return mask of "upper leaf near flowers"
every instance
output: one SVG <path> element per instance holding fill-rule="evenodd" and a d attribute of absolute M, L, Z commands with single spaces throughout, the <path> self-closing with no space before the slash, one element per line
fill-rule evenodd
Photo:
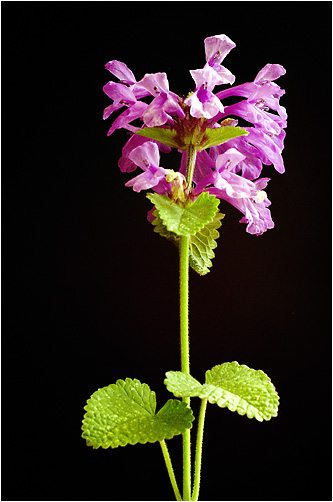
<path fill-rule="evenodd" d="M 210 272 L 210 268 L 212 267 L 212 260 L 215 256 L 214 250 L 217 246 L 216 240 L 220 235 L 217 229 L 222 225 L 221 221 L 225 215 L 221 213 L 218 209 L 212 221 L 212 222 L 206 224 L 203 228 L 193 235 L 190 236 L 189 243 L 189 264 L 191 268 L 201 276 L 205 275 Z M 154 227 L 154 231 L 174 243 L 178 246 L 180 236 L 173 232 L 170 232 L 163 223 L 159 215 L 159 212 L 155 209 L 152 215 L 156 218 L 152 221 Z"/>
<path fill-rule="evenodd" d="M 95 392 L 88 401 L 82 427 L 82 437 L 86 439 L 87 445 L 96 448 L 114 448 L 131 444 L 154 442 L 170 439 L 176 435 L 184 433 L 186 429 L 191 428 L 194 417 L 190 408 L 185 404 L 177 400 L 172 399 L 167 402 L 157 414 L 155 413 L 156 405 L 155 392 L 151 391 L 148 385 L 141 383 L 137 380 L 128 378 L 124 381 L 119 379 L 116 383 L 100 389 Z"/>
<path fill-rule="evenodd" d="M 145 127 L 139 130 L 135 133 L 144 137 L 155 140 L 169 147 L 180 148 L 180 146 L 177 140 L 177 133 L 173 130 L 161 127 Z"/>
<path fill-rule="evenodd" d="M 225 143 L 226 141 L 242 136 L 248 135 L 248 132 L 244 128 L 232 126 L 223 126 L 219 128 L 210 129 L 206 129 L 204 136 L 200 145 L 200 150 L 202 150 Z"/>
<path fill-rule="evenodd" d="M 176 397 L 198 397 L 202 399 L 207 399 L 210 403 L 215 404 L 222 408 L 226 407 L 231 411 L 236 411 L 241 415 L 246 415 L 250 418 L 255 418 L 259 421 L 268 420 L 277 416 L 279 398 L 274 386 L 269 378 L 263 371 L 252 369 L 245 365 L 240 365 L 235 361 L 215 366 L 210 370 L 206 372 L 206 381 L 203 385 L 191 376 L 178 371 L 166 373 L 165 385 L 169 391 L 173 393 Z"/>
<path fill-rule="evenodd" d="M 212 260 L 215 256 L 214 250 L 217 246 L 216 240 L 220 235 L 217 229 L 222 225 L 221 221 L 225 215 L 218 210 L 216 213 L 212 222 L 208 223 L 198 232 L 190 237 L 189 248 L 189 262 L 192 269 L 202 276 L 210 272 L 210 268 L 212 267 Z"/>
<path fill-rule="evenodd" d="M 146 196 L 155 206 L 163 223 L 169 231 L 181 236 L 193 235 L 200 231 L 204 226 L 213 221 L 215 215 L 220 201 L 214 196 L 210 196 L 207 192 L 203 192 L 199 196 L 193 203 L 190 199 L 186 204 L 177 204 L 172 202 L 168 196 L 163 196 L 156 193 L 150 193 Z"/>
<path fill-rule="evenodd" d="M 231 139 L 247 135 L 248 131 L 243 128 L 232 126 L 225 126 L 214 128 L 207 128 L 203 127 L 203 122 L 200 120 L 197 121 L 197 128 L 194 124 L 192 119 L 192 127 L 188 129 L 191 132 L 187 134 L 186 127 L 177 127 L 177 130 L 160 127 L 145 127 L 136 131 L 136 134 L 151 139 L 158 141 L 166 146 L 184 150 L 188 149 L 189 144 L 193 144 L 198 151 L 222 144 Z"/>

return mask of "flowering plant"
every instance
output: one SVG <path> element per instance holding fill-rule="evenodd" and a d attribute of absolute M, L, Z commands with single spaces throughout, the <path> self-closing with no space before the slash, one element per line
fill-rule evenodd
<path fill-rule="evenodd" d="M 124 109 L 111 124 L 108 135 L 122 128 L 130 133 L 118 163 L 122 172 L 134 172 L 139 168 L 141 172 L 125 184 L 135 191 L 153 190 L 146 195 L 153 205 L 148 214 L 148 220 L 154 227 L 154 231 L 171 241 L 179 248 L 180 266 L 180 317 L 181 371 L 167 371 L 165 382 L 166 387 L 177 399 L 171 399 L 156 413 L 155 393 L 146 385 L 135 379 L 120 380 L 95 392 L 88 401 L 82 427 L 87 444 L 95 448 L 114 448 L 128 444 L 155 442 L 160 443 L 172 486 L 177 500 L 196 501 L 199 495 L 203 436 L 206 408 L 208 402 L 260 421 L 269 420 L 277 415 L 279 397 L 269 378 L 264 372 L 233 362 L 220 364 L 207 371 L 205 383 L 201 383 L 190 374 L 188 305 L 189 291 L 189 267 L 199 274 L 205 276 L 210 270 L 223 215 L 219 209 L 219 198 L 227 201 L 240 211 L 248 233 L 258 235 L 274 227 L 269 207 L 270 203 L 265 190 L 270 178 L 260 177 L 263 166 L 272 164 L 279 173 L 284 173 L 282 154 L 287 115 L 279 100 L 285 92 L 274 82 L 286 72 L 279 64 L 268 64 L 257 74 L 254 81 L 212 92 L 216 86 L 235 83 L 235 76 L 221 64 L 235 44 L 224 34 L 204 39 L 206 62 L 203 68 L 190 71 L 195 84 L 194 91 L 183 98 L 170 91 L 166 73 L 147 74 L 138 82 L 131 70 L 122 62 L 113 59 L 104 66 L 119 82 L 110 81 L 102 89 L 113 102 L 105 108 L 103 118 L 108 119 L 114 112 Z M 181 495 L 165 440 L 183 434 L 183 490 Z M 189 402 L 194 396 L 201 400 L 197 431 L 193 487 L 191 480 L 191 429 L 194 418 Z M 160 154 L 167 154 L 174 147 L 181 155 L 179 172 L 160 166 Z M 224 106 L 222 101 L 231 96 L 236 97 L 235 104 Z M 251 125 L 238 125 L 239 119 Z"/>

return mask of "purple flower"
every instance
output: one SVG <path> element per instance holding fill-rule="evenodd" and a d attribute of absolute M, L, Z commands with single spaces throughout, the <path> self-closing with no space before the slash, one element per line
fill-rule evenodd
<path fill-rule="evenodd" d="M 155 187 L 162 184 L 167 190 L 165 176 L 170 172 L 159 165 L 160 158 L 158 146 L 153 142 L 147 141 L 142 146 L 138 146 L 131 151 L 128 158 L 137 166 L 141 167 L 144 172 L 127 182 L 124 186 L 133 187 L 133 190 L 137 192 Z"/>
<path fill-rule="evenodd" d="M 169 90 L 169 84 L 165 73 L 146 74 L 140 82 L 137 82 L 133 74 L 124 63 L 115 60 L 109 62 L 105 66 L 110 72 L 121 80 L 121 83 L 109 82 L 103 87 L 104 92 L 113 100 L 112 104 L 105 108 L 103 116 L 104 119 L 108 118 L 111 114 L 124 106 L 129 108 L 114 121 L 107 135 L 111 135 L 116 129 L 123 128 L 135 132 L 139 128 L 129 124 L 134 120 L 140 118 L 146 127 L 153 127 L 160 126 L 173 121 L 172 115 L 176 115 L 182 119 L 185 115 L 181 103 L 179 96 Z M 149 104 L 138 100 L 148 96 L 154 96 L 153 101 Z"/>
<path fill-rule="evenodd" d="M 219 119 L 234 115 L 254 124 L 254 127 L 245 127 L 249 134 L 230 141 L 229 145 L 236 148 L 246 156 L 239 168 L 247 179 L 254 179 L 260 175 L 262 164 L 268 165 L 272 163 L 279 174 L 285 171 L 282 155 L 285 133 L 283 129 L 287 126 L 287 116 L 285 108 L 279 104 L 279 99 L 285 92 L 273 81 L 285 74 L 285 70 L 281 65 L 273 64 L 267 64 L 257 75 L 253 82 L 249 82 L 217 92 L 217 96 L 221 99 L 225 99 L 230 96 L 239 96 L 243 99 L 232 105 L 224 107 L 224 111 L 219 115 Z M 225 152 L 226 145 L 219 145 L 215 150 L 215 155 Z M 277 113 L 269 112 L 270 109 Z"/>
<path fill-rule="evenodd" d="M 233 83 L 235 79 L 231 72 L 220 64 L 226 56 L 235 45 L 228 37 L 224 35 L 210 37 L 205 39 L 206 64 L 203 69 L 191 70 L 190 72 L 196 84 L 196 90 L 183 102 L 190 107 L 190 113 L 193 117 L 200 118 L 211 119 L 219 113 L 223 113 L 223 106 L 220 100 L 212 92 L 215 86 L 220 84 Z"/>
<path fill-rule="evenodd" d="M 220 99 L 224 99 L 230 96 L 239 96 L 248 98 L 226 108 L 220 118 L 227 114 L 237 115 L 251 122 L 257 127 L 265 128 L 268 133 L 275 134 L 279 134 L 281 128 L 286 127 L 286 122 L 287 116 L 285 108 L 279 105 L 279 99 L 285 92 L 276 84 L 272 82 L 263 80 L 263 76 L 267 75 L 276 77 L 285 74 L 284 68 L 279 65 L 266 65 L 258 74 L 253 83 L 247 83 L 216 93 Z M 276 114 L 267 113 L 270 108 L 278 113 Z M 274 68 L 277 71 L 273 72 Z"/>
<path fill-rule="evenodd" d="M 103 119 L 108 118 L 112 113 L 127 105 L 127 110 L 117 117 L 108 132 L 110 136 L 116 129 L 123 128 L 134 132 L 139 128 L 129 125 L 133 120 L 141 118 L 148 104 L 137 100 L 149 95 L 149 92 L 138 84 L 133 74 L 124 63 L 114 60 L 107 63 L 105 66 L 113 75 L 120 79 L 121 83 L 109 82 L 103 87 L 103 91 L 115 102 L 105 108 L 103 115 Z"/>
<path fill-rule="evenodd" d="M 280 134 L 282 128 L 286 127 L 286 123 L 285 118 L 278 115 L 269 113 L 268 110 L 263 101 L 261 100 L 256 103 L 251 103 L 248 101 L 244 100 L 232 105 L 225 107 L 224 112 L 221 118 L 232 115 L 238 116 L 253 124 L 257 127 L 263 130 L 268 134 L 276 135 Z"/>
<path fill-rule="evenodd" d="M 134 134 L 128 140 L 122 150 L 122 155 L 118 163 L 123 172 L 132 172 L 139 166 L 143 172 L 125 184 L 138 192 L 152 188 L 156 193 L 168 195 L 175 204 L 179 200 L 185 203 L 188 197 L 195 198 L 204 190 L 227 201 L 244 214 L 240 222 L 247 223 L 247 232 L 258 235 L 274 226 L 269 209 L 270 204 L 265 191 L 269 178 L 260 178 L 263 166 L 273 164 L 278 173 L 283 173 L 285 169 L 282 156 L 287 120 L 286 110 L 279 102 L 285 91 L 274 82 L 285 73 L 285 69 L 279 64 L 268 64 L 260 70 L 253 81 L 223 89 L 214 94 L 215 85 L 234 84 L 235 76 L 221 64 L 235 44 L 225 35 L 218 35 L 204 39 L 206 63 L 203 68 L 190 71 L 196 87 L 184 100 L 170 90 L 167 75 L 163 73 L 145 74 L 141 80 L 137 81 L 132 71 L 122 62 L 115 60 L 108 62 L 105 66 L 120 82 L 107 82 L 103 89 L 112 102 L 104 111 L 103 118 L 107 119 L 115 112 L 122 110 L 110 127 L 108 135 L 121 128 L 134 133 L 142 127 L 159 127 L 172 130 L 173 144 L 179 147 L 182 154 L 179 173 L 160 167 L 160 152 L 169 152 L 170 148 L 160 143 L 164 135 L 157 132 L 154 140 Z M 208 151 L 201 150 L 207 129 L 238 125 L 238 120 L 248 122 L 244 128 L 248 134 L 231 139 L 223 143 L 210 147 Z M 193 187 L 188 187 L 186 180 L 188 143 L 196 145 L 196 163 L 193 175 Z M 226 99 L 232 96 L 240 99 L 228 105 Z M 133 120 L 140 120 L 142 124 L 132 125 Z"/>
<path fill-rule="evenodd" d="M 123 128 L 133 132 L 137 131 L 140 128 L 133 126 L 129 123 L 136 119 L 141 118 L 144 112 L 148 105 L 145 103 L 140 101 L 136 101 L 136 102 L 120 115 L 117 118 L 113 123 L 111 127 L 108 132 L 108 136 L 110 135 L 117 129 Z"/>
<path fill-rule="evenodd" d="M 223 197 L 245 215 L 240 221 L 240 223 L 246 223 L 247 225 L 246 229 L 248 233 L 255 235 L 261 235 L 269 229 L 274 228 L 274 223 L 272 220 L 270 211 L 268 208 L 271 203 L 268 199 L 265 191 L 262 190 L 264 180 L 269 180 L 264 178 L 254 182 L 255 188 L 254 186 L 253 195 L 247 198 L 235 199 L 228 199 L 228 196 Z M 210 192 L 214 194 L 214 191 Z"/>
<path fill-rule="evenodd" d="M 138 84 L 132 72 L 125 63 L 117 61 L 118 60 L 114 60 L 109 62 L 104 67 L 111 72 L 115 76 L 119 79 L 120 83 L 130 86 L 131 89 L 137 99 L 144 97 L 150 94 L 142 87 Z"/>
<path fill-rule="evenodd" d="M 247 127 L 248 135 L 232 139 L 225 143 L 210 149 L 210 154 L 214 159 L 220 154 L 225 152 L 230 147 L 235 148 L 244 155 L 244 159 L 237 166 L 237 172 L 242 170 L 242 176 L 250 180 L 253 180 L 259 177 L 261 173 L 263 165 L 268 165 L 273 164 L 278 173 L 284 173 L 285 169 L 282 155 L 282 151 L 284 147 L 285 130 L 281 130 L 280 135 L 267 135 L 264 131 L 254 127 Z"/>
<path fill-rule="evenodd" d="M 227 201 L 244 214 L 241 223 L 247 223 L 247 232 L 251 234 L 261 235 L 265 231 L 274 227 L 269 209 L 267 209 L 270 204 L 266 192 L 262 189 L 266 188 L 269 178 L 262 178 L 253 182 L 239 175 L 235 174 L 236 167 L 245 158 L 237 149 L 231 148 L 224 153 L 218 156 L 215 162 L 206 152 L 198 152 L 199 163 L 206 165 L 206 176 L 203 176 L 194 189 L 194 194 L 199 194 L 204 190 L 208 190 L 210 194 Z"/>
<path fill-rule="evenodd" d="M 224 99 L 229 96 L 240 96 L 248 98 L 251 101 L 255 101 L 259 98 L 276 94 L 280 96 L 284 94 L 284 92 L 274 81 L 286 73 L 285 69 L 281 65 L 275 64 L 267 64 L 258 73 L 253 82 L 249 82 L 223 90 L 217 93 L 218 98 Z"/>
<path fill-rule="evenodd" d="M 182 119 L 183 119 L 185 115 L 183 109 L 180 104 L 180 100 L 179 96 L 169 90 L 169 84 L 165 73 L 158 73 L 154 74 L 146 74 L 139 83 L 139 85 L 146 89 L 154 98 L 143 114 L 143 118 L 144 124 L 148 127 L 154 127 L 163 125 L 168 122 L 173 120 L 171 115 L 175 114 Z"/>
<path fill-rule="evenodd" d="M 122 149 L 122 155 L 118 162 L 119 169 L 123 172 L 132 172 L 137 169 L 137 164 L 131 160 L 130 156 L 129 156 L 134 149 L 148 141 L 148 139 L 142 136 L 136 135 L 134 133 L 126 143 Z"/>
<path fill-rule="evenodd" d="M 161 152 L 168 153 L 171 151 L 171 148 L 164 145 L 156 141 L 152 141 L 145 137 L 138 135 L 133 134 L 129 139 L 124 146 L 122 150 L 122 155 L 118 162 L 118 165 L 122 172 L 132 172 L 137 168 L 137 164 L 132 161 L 130 157 L 130 153 L 138 146 L 140 146 L 146 142 L 150 141 L 157 144 L 158 147 Z"/>
<path fill-rule="evenodd" d="M 119 83 L 112 82 L 108 82 L 103 88 L 103 90 L 114 102 L 105 109 L 103 115 L 104 120 L 108 118 L 113 112 L 125 106 L 130 106 L 134 104 L 137 100 L 131 89 Z"/>
<path fill-rule="evenodd" d="M 227 55 L 236 45 L 232 40 L 225 35 L 218 35 L 216 36 L 209 37 L 204 40 L 205 48 L 205 52 L 207 64 L 214 69 L 220 78 L 219 84 L 224 84 L 229 83 L 231 84 L 235 81 L 235 77 L 231 72 L 221 65 L 221 63 Z"/>
<path fill-rule="evenodd" d="M 190 107 L 190 113 L 193 117 L 210 119 L 216 116 L 219 112 L 223 113 L 223 106 L 220 100 L 213 94 L 212 90 L 219 81 L 219 76 L 216 71 L 208 65 L 202 70 L 191 70 L 190 72 L 196 84 L 196 89 L 184 102 L 184 104 Z"/>
<path fill-rule="evenodd" d="M 116 60 L 112 60 L 105 65 L 105 68 L 108 70 L 115 76 L 123 83 L 125 84 L 132 85 L 136 83 L 136 80 L 131 70 L 123 63 Z"/>

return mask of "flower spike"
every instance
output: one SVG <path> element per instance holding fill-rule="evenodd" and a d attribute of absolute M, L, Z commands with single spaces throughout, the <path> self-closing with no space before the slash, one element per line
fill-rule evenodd
<path fill-rule="evenodd" d="M 132 172 L 139 167 L 143 172 L 125 184 L 137 191 L 151 189 L 161 195 L 168 196 L 171 201 L 184 203 L 195 199 L 203 192 L 207 192 L 230 203 L 243 214 L 241 221 L 247 224 L 247 233 L 259 235 L 274 226 L 269 209 L 270 203 L 265 191 L 269 179 L 260 177 L 264 165 L 273 165 L 277 172 L 283 173 L 285 169 L 282 154 L 287 123 L 287 113 L 279 101 L 285 92 L 275 81 L 286 73 L 284 67 L 278 64 L 268 64 L 259 71 L 253 81 L 226 88 L 214 93 L 215 87 L 234 83 L 235 76 L 221 64 L 236 44 L 224 34 L 207 37 L 204 41 L 206 64 L 202 69 L 190 70 L 196 88 L 183 98 L 171 91 L 166 73 L 147 73 L 138 81 L 126 64 L 116 60 L 110 61 L 104 66 L 119 82 L 107 82 L 103 89 L 105 93 L 113 102 L 104 109 L 103 119 L 107 119 L 114 113 L 124 108 L 111 125 L 108 136 L 121 128 L 132 134 L 124 147 L 118 165 L 123 172 Z M 179 173 L 159 166 L 160 152 L 167 153 L 174 147 L 183 153 Z M 191 148 L 195 153 L 196 158 L 190 185 L 185 183 L 187 151 Z M 231 95 L 239 99 L 235 103 L 226 106 L 223 101 Z M 244 120 L 247 126 L 241 127 Z"/>

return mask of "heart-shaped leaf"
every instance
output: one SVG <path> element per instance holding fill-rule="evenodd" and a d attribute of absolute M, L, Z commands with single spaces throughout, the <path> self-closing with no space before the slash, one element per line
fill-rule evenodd
<path fill-rule="evenodd" d="M 192 269 L 196 271 L 200 275 L 205 275 L 211 271 L 209 270 L 212 266 L 212 260 L 215 255 L 214 250 L 217 246 L 216 240 L 219 236 L 218 228 L 222 225 L 221 221 L 225 215 L 220 213 L 218 209 L 212 221 L 208 223 L 200 230 L 195 234 L 190 236 L 189 243 L 189 263 Z M 154 231 L 172 242 L 178 246 L 180 236 L 174 233 L 169 231 L 162 221 L 157 210 L 152 213 L 155 218 L 151 223 L 155 226 Z"/>
<path fill-rule="evenodd" d="M 213 221 L 215 215 L 220 201 L 213 195 L 211 195 L 207 192 L 202 192 L 194 202 L 190 201 L 185 205 L 174 203 L 170 200 L 168 196 L 163 196 L 156 193 L 151 193 L 147 194 L 147 198 L 154 204 L 162 222 L 166 227 L 168 231 L 173 232 L 180 236 L 194 235 L 206 225 Z"/>
<path fill-rule="evenodd" d="M 195 234 L 190 236 L 189 248 L 190 250 L 189 261 L 191 268 L 195 270 L 200 275 L 205 275 L 210 272 L 210 267 L 212 267 L 212 260 L 215 256 L 214 250 L 217 246 L 216 240 L 219 236 L 219 232 L 217 230 L 222 224 L 221 220 L 226 216 L 218 211 L 218 210 L 215 215 L 212 222 L 208 223 L 200 230 Z"/>
<path fill-rule="evenodd" d="M 84 416 L 82 428 L 82 437 L 86 439 L 87 445 L 96 448 L 114 448 L 131 444 L 161 441 L 165 439 L 170 439 L 176 435 L 184 433 L 186 429 L 190 428 L 194 417 L 191 409 L 185 404 L 177 400 L 169 400 L 157 414 L 155 414 L 156 404 L 155 392 L 151 391 L 149 387 L 135 379 L 133 380 L 128 378 L 124 381 L 119 379 L 116 383 L 100 389 L 95 392 L 88 401 L 85 407 L 86 412 Z"/>
<path fill-rule="evenodd" d="M 252 369 L 245 365 L 239 365 L 236 361 L 219 365 L 206 372 L 206 384 L 202 384 L 189 375 L 179 372 L 167 372 L 165 383 L 169 391 L 173 393 L 176 397 L 198 397 L 202 399 L 207 399 L 210 403 L 216 404 L 221 407 L 226 407 L 231 411 L 236 411 L 241 415 L 247 415 L 249 419 L 255 417 L 258 421 L 269 420 L 277 415 L 279 399 L 274 386 L 269 378 L 263 371 Z"/>

